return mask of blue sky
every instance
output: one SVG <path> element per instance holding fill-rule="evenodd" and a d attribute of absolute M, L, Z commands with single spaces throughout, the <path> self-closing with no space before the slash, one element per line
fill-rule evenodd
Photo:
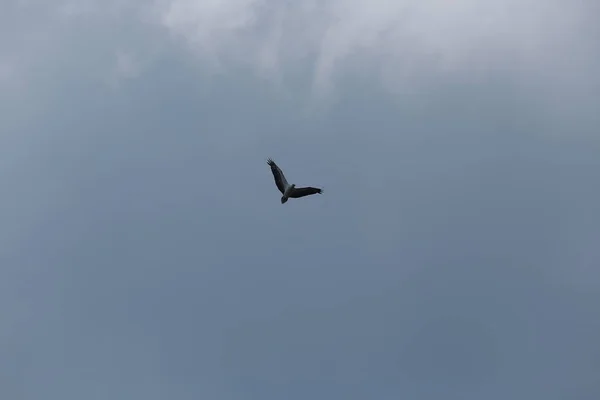
<path fill-rule="evenodd" d="M 250 0 L 194 1 L 30 1 L 9 1 L 0 15 L 0 147 L 1 151 L 0 244 L 0 397 L 8 399 L 397 399 L 596 399 L 600 394 L 600 186 L 600 91 L 600 55 L 597 2 L 436 0 L 282 2 Z M 324 194 L 282 204 L 265 159 L 277 160 L 290 182 L 326 188 Z"/>

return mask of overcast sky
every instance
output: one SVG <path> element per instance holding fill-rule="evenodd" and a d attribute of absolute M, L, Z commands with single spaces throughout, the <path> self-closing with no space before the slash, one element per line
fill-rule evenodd
<path fill-rule="evenodd" d="M 0 7 L 0 396 L 6 400 L 155 399 L 275 400 L 292 399 L 596 400 L 600 397 L 600 3 L 595 0 L 308 0 L 300 1 L 248 0 L 7 0 Z M 324 187 L 326 193 L 282 203 L 265 159 L 272 156 L 292 184 Z"/>

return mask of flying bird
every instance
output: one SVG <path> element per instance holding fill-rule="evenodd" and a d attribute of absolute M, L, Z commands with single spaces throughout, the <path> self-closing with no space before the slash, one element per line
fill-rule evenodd
<path fill-rule="evenodd" d="M 267 161 L 267 163 L 270 167 L 274 177 L 276 185 L 278 189 L 282 194 L 281 201 L 281 205 L 287 202 L 289 198 L 298 198 L 310 195 L 316 194 L 320 194 L 324 191 L 322 189 L 313 187 L 304 187 L 296 188 L 294 184 L 289 184 L 286 179 L 282 171 L 273 160 L 269 158 Z"/>

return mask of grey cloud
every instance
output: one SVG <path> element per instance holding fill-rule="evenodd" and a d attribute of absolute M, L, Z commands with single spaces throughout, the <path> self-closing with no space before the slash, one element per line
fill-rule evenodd
<path fill-rule="evenodd" d="M 599 150 L 596 119 L 588 112 L 600 101 L 590 85 L 597 78 L 581 69 L 580 79 L 534 80 L 536 72 L 504 68 L 475 74 L 469 69 L 441 73 L 424 65 L 412 88 L 382 88 L 379 74 L 374 59 L 356 53 L 356 63 L 336 77 L 335 101 L 327 109 L 309 102 L 315 57 L 286 71 L 284 85 L 273 88 L 246 65 L 231 59 L 218 73 L 161 29 L 131 17 L 118 21 L 111 15 L 69 20 L 52 38 L 46 67 L 29 76 L 17 102 L 2 97 L 11 113 L 0 122 L 3 148 L 0 209 L 0 397 L 7 398 L 269 398 L 504 398 L 593 399 L 599 395 L 600 278 L 595 240 L 600 232 Z M 325 195 L 281 205 L 264 158 L 273 157 L 296 182 L 325 186 Z M 112 88 L 105 85 L 118 53 L 141 54 L 141 74 Z M 551 95 L 558 86 L 570 97 L 567 105 Z M 592 51 L 580 65 L 593 66 Z"/>

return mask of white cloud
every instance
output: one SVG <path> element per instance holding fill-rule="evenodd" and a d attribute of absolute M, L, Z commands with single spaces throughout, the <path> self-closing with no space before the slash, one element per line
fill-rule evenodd
<path fill-rule="evenodd" d="M 586 68 L 586 59 L 582 56 L 580 40 L 593 44 L 581 31 L 581 18 L 586 14 L 583 6 L 574 2 L 530 0 L 499 0 L 482 2 L 478 0 L 361 0 L 351 1 L 339 0 L 277 3 L 263 0 L 219 0 L 205 1 L 183 0 L 166 0 L 158 3 L 160 22 L 174 34 L 183 38 L 199 54 L 221 68 L 228 62 L 249 63 L 259 72 L 269 70 L 277 73 L 310 55 L 314 55 L 314 84 L 317 91 L 326 92 L 331 88 L 336 73 L 352 66 L 353 56 L 359 54 L 367 55 L 375 61 L 382 74 L 404 85 L 415 74 L 428 70 L 440 74 L 458 71 L 484 72 L 498 68 L 510 68 L 522 73 L 538 70 L 557 79 L 569 79 L 565 67 L 577 63 L 576 68 Z"/>
<path fill-rule="evenodd" d="M 587 32 L 592 24 L 590 4 L 555 0 L 372 0 L 308 0 L 300 2 L 265 0 L 156 0 L 152 3 L 135 0 L 62 0 L 51 4 L 37 0 L 21 1 L 12 9 L 13 15 L 0 18 L 7 23 L 13 40 L 5 46 L 9 56 L 20 60 L 10 68 L 22 74 L 44 57 L 44 63 L 57 61 L 52 55 L 55 48 L 69 48 L 66 39 L 91 21 L 97 29 L 115 24 L 132 27 L 113 35 L 109 27 L 89 44 L 101 41 L 104 60 L 95 64 L 110 80 L 117 74 L 137 74 L 159 54 L 156 38 L 166 32 L 187 45 L 206 67 L 219 71 L 242 65 L 251 67 L 259 75 L 282 87 L 298 84 L 298 70 L 304 78 L 309 73 L 312 87 L 316 95 L 325 95 L 331 92 L 340 75 L 348 73 L 376 77 L 391 90 L 412 91 L 431 78 L 457 73 L 475 77 L 486 77 L 493 71 L 510 72 L 515 79 L 543 87 L 545 91 L 559 91 L 577 97 L 596 76 L 599 54 L 596 35 Z M 135 50 L 121 56 L 115 70 L 112 58 L 121 49 Z M 149 31 L 150 35 L 140 34 L 140 27 Z M 25 21 L 14 25 L 13 20 Z"/>

